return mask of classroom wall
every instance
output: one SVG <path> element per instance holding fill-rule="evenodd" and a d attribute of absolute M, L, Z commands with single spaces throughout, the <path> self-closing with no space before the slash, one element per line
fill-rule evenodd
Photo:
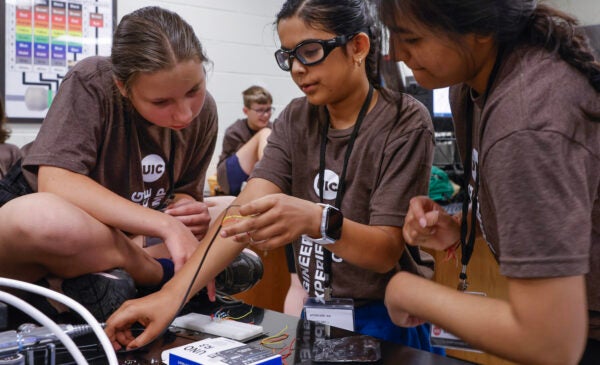
<path fill-rule="evenodd" d="M 221 150 L 222 135 L 229 124 L 242 117 L 242 91 L 253 83 L 267 88 L 273 94 L 275 110 L 274 118 L 292 98 L 301 96 L 301 92 L 292 81 L 288 73 L 278 69 L 273 54 L 278 47 L 278 41 L 273 22 L 284 0 L 162 0 L 158 1 L 142 0 L 137 1 L 127 0 L 117 0 L 117 19 L 138 8 L 153 5 L 160 6 L 176 12 L 192 25 L 213 64 L 208 73 L 207 88 L 216 99 L 219 116 L 219 137 L 216 150 L 209 168 L 208 176 L 216 171 L 216 161 Z M 21 146 L 34 139 L 39 128 L 39 124 L 10 124 L 13 134 L 8 142 Z"/>
<path fill-rule="evenodd" d="M 548 3 L 556 6 L 568 13 L 576 16 L 580 21 L 582 25 L 593 25 L 600 24 L 600 1 L 596 0 L 547 0 Z"/>
<path fill-rule="evenodd" d="M 139 7 L 151 5 L 161 6 L 179 13 L 194 27 L 210 58 L 215 63 L 208 75 L 208 88 L 215 98 L 218 106 L 219 118 L 219 133 L 217 147 L 207 175 L 214 173 L 218 156 L 221 150 L 222 134 L 227 126 L 242 115 L 241 92 L 249 85 L 256 84 L 266 87 L 274 95 L 275 117 L 291 99 L 302 95 L 287 73 L 280 70 L 275 64 L 273 53 L 277 47 L 277 38 L 273 25 L 274 17 L 285 0 L 159 0 L 155 1 L 145 0 L 117 0 L 117 19 Z M 600 0 L 547 0 L 551 4 L 579 17 L 583 25 L 591 25 L 600 24 Z M 34 139 L 39 128 L 39 124 L 9 124 L 13 132 L 9 142 L 21 146 Z M 405 76 L 412 73 L 403 66 L 402 71 Z"/>

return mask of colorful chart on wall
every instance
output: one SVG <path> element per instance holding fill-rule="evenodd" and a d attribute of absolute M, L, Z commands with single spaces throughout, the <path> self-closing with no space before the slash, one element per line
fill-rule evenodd
<path fill-rule="evenodd" d="M 1 0 L 0 5 L 0 18 L 4 20 L 4 35 L 0 41 L 0 54 L 2 63 L 0 91 L 5 102 L 6 113 L 10 122 L 42 122 L 62 80 L 70 68 L 81 59 L 95 55 L 109 56 L 113 31 L 116 18 L 116 0 Z"/>

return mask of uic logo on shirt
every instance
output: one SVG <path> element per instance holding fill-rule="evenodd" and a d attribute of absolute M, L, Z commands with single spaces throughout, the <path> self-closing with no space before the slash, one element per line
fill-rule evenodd
<path fill-rule="evenodd" d="M 165 171 L 166 164 L 162 157 L 158 155 L 154 154 L 150 154 L 142 159 L 142 169 L 143 181 L 147 183 L 153 182 L 161 178 Z"/>
<path fill-rule="evenodd" d="M 323 200 L 332 200 L 336 198 L 338 190 L 339 182 L 339 176 L 334 172 L 325 168 L 324 173 L 324 183 Z M 317 174 L 314 180 L 313 184 L 315 192 L 318 196 L 320 195 L 319 190 L 319 174 Z"/>

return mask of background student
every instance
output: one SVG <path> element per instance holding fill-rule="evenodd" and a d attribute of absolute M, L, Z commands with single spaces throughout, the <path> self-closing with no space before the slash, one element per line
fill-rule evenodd
<path fill-rule="evenodd" d="M 242 110 L 246 117 L 238 120 L 228 127 L 223 138 L 222 150 L 217 167 L 217 180 L 220 188 L 226 194 L 237 196 L 241 190 L 242 186 L 247 180 L 257 162 L 261 160 L 272 126 L 270 119 L 273 111 L 271 94 L 261 86 L 252 86 L 242 92 L 244 106 Z"/>
<path fill-rule="evenodd" d="M 489 1 L 383 0 L 380 13 L 391 32 L 391 47 L 397 60 L 403 61 L 412 69 L 419 84 L 430 89 L 452 85 L 451 100 L 457 138 L 466 168 L 472 209 L 462 217 L 452 217 L 426 196 L 412 199 L 403 231 L 406 242 L 439 250 L 452 249 L 462 240 L 463 265 L 467 263 L 477 226 L 498 260 L 501 273 L 508 278 L 509 299 L 501 300 L 462 293 L 402 271 L 390 281 L 386 293 L 386 304 L 396 324 L 410 326 L 426 320 L 437 324 L 476 347 L 518 363 L 531 364 L 576 364 L 588 344 L 581 364 L 600 364 L 600 109 L 600 64 L 595 61 L 575 20 L 559 11 L 536 1 L 516 0 Z"/>
<path fill-rule="evenodd" d="M 279 67 L 288 72 L 306 96 L 294 100 L 284 109 L 275 122 L 263 158 L 255 168 L 247 185 L 234 202 L 242 205 L 238 212 L 247 218 L 223 228 L 220 233 L 213 226 L 195 255 L 161 291 L 141 299 L 126 302 L 108 321 L 106 331 L 116 346 L 138 347 L 158 335 L 175 316 L 178 308 L 172 304 L 175 297 L 182 301 L 213 235 L 215 239 L 190 293 L 200 289 L 248 243 L 263 251 L 293 243 L 296 266 L 304 287 L 311 297 L 322 296 L 329 288 L 333 297 L 353 299 L 355 304 L 355 331 L 431 351 L 427 325 L 405 330 L 393 325 L 383 304 L 384 289 L 390 277 L 400 269 L 420 273 L 419 250 L 404 248 L 401 229 L 411 196 L 427 193 L 433 153 L 433 125 L 425 107 L 409 96 L 381 88 L 377 65 L 380 52 L 381 35 L 366 1 L 350 0 L 332 2 L 319 0 L 301 1 L 292 0 L 285 3 L 277 16 L 277 30 L 282 47 L 275 53 Z M 129 327 L 137 320 L 147 328 L 136 340 L 131 337 Z M 328 222 L 328 231 L 320 231 L 322 221 Z M 159 312 L 156 307 L 168 309 Z"/>
<path fill-rule="evenodd" d="M 146 7 L 124 16 L 116 29 L 110 58 L 92 57 L 78 62 L 64 79 L 35 141 L 24 148 L 22 169 L 4 192 L 0 210 L 0 276 L 35 282 L 46 277 L 65 278 L 61 290 L 86 304 L 99 320 L 103 320 L 126 299 L 136 293 L 131 283 L 146 287 L 158 287 L 173 275 L 173 269 L 179 269 L 192 254 L 205 234 L 211 218 L 208 203 L 203 202 L 205 173 L 215 145 L 217 133 L 217 114 L 215 102 L 207 91 L 204 65 L 208 60 L 191 26 L 175 13 L 155 7 Z M 21 186 L 24 192 L 37 192 L 21 196 L 10 196 L 15 185 Z M 101 272 L 122 267 L 108 275 Z M 157 241 L 165 243 L 146 248 Z"/>

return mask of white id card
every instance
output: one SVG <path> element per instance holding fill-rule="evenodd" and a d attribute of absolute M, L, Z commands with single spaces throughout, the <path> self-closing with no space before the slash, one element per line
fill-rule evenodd
<path fill-rule="evenodd" d="M 474 348 L 469 344 L 453 334 L 447 331 L 441 327 L 431 323 L 430 343 L 434 346 L 461 350 L 475 352 L 483 352 Z M 470 294 L 477 295 L 486 296 L 486 294 L 481 292 L 465 292 L 465 294 Z"/>
<path fill-rule="evenodd" d="M 349 298 L 333 298 L 326 301 L 319 298 L 309 298 L 305 301 L 304 308 L 304 314 L 306 319 L 316 322 L 352 331 L 354 331 L 354 306 L 353 299 Z"/>

